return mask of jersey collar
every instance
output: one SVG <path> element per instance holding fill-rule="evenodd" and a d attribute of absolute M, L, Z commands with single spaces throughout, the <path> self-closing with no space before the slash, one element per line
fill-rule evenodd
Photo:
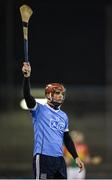
<path fill-rule="evenodd" d="M 60 111 L 60 106 L 57 110 L 53 108 L 51 106 L 46 103 L 45 102 L 45 106 L 46 106 L 53 111 L 57 112 Z"/>

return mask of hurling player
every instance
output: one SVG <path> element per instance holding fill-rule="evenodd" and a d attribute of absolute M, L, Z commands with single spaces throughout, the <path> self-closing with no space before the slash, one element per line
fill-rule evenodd
<path fill-rule="evenodd" d="M 63 85 L 58 83 L 53 83 L 46 85 L 45 90 L 45 96 L 47 99 L 47 103 L 43 105 L 37 102 L 31 94 L 30 91 L 30 81 L 31 67 L 29 63 L 24 62 L 23 65 L 22 70 L 24 77 L 23 89 L 23 93 L 27 106 L 30 111 L 32 115 L 33 126 L 34 130 L 34 143 L 33 162 L 34 178 L 37 179 L 67 179 L 67 173 L 65 161 L 63 155 L 63 145 L 64 143 L 66 147 L 76 162 L 77 166 L 81 169 L 79 169 L 79 173 L 84 169 L 84 165 L 83 163 L 78 156 L 77 152 L 74 146 L 74 144 L 69 134 L 68 123 L 68 118 L 67 114 L 60 109 L 63 102 L 64 102 L 65 98 L 65 89 Z"/>

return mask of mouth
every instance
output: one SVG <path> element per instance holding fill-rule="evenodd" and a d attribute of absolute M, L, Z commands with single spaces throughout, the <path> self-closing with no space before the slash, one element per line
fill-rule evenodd
<path fill-rule="evenodd" d="M 55 98 L 53 101 L 61 104 L 64 100 L 62 99 L 55 100 Z"/>

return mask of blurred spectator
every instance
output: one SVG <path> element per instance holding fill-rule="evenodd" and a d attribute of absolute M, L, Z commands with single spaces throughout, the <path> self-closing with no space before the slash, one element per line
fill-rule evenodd
<path fill-rule="evenodd" d="M 85 165 L 90 164 L 98 165 L 99 164 L 102 162 L 102 158 L 99 156 L 91 157 L 90 155 L 89 148 L 87 144 L 85 142 L 84 134 L 78 131 L 72 131 L 71 134 L 71 136 L 73 140 L 75 146 L 77 150 L 77 152 L 80 158 L 84 163 Z M 67 166 L 67 169 L 68 179 L 85 179 L 86 177 L 86 169 L 83 169 L 85 170 L 79 173 L 79 169 L 76 164 L 69 152 L 67 150 L 65 146 L 64 148 L 64 155 Z"/>

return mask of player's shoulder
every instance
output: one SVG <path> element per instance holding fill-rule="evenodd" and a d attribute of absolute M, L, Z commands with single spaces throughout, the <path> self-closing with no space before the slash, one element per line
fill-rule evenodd
<path fill-rule="evenodd" d="M 66 112 L 60 109 L 60 114 L 64 115 L 62 116 L 68 119 L 68 116 Z"/>
<path fill-rule="evenodd" d="M 38 109 L 43 107 L 43 105 L 41 103 L 37 102 L 36 102 L 35 106 L 33 108 L 29 109 L 29 110 L 33 112 L 38 110 Z"/>

